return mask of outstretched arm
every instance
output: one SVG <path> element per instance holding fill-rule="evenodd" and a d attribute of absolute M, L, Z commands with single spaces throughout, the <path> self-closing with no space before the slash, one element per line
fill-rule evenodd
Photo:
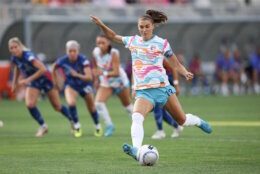
<path fill-rule="evenodd" d="M 111 40 L 117 43 L 122 44 L 123 44 L 122 37 L 123 36 L 117 35 L 116 34 L 116 33 L 102 22 L 98 17 L 94 16 L 90 16 L 93 22 L 97 24 L 102 30 L 107 37 Z"/>
<path fill-rule="evenodd" d="M 183 75 L 186 79 L 186 80 L 190 80 L 193 79 L 193 74 L 191 72 L 187 71 L 185 67 L 181 64 L 180 63 L 174 53 L 168 60 L 169 60 L 170 64 L 174 66 L 179 73 Z"/>

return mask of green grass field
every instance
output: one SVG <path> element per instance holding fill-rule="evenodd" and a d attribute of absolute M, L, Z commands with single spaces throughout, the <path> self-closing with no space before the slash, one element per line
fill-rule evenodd
<path fill-rule="evenodd" d="M 41 111 L 43 116 L 49 127 L 49 133 L 44 137 L 39 139 L 34 137 L 36 131 L 39 127 L 29 114 L 23 102 L 5 101 L 0 101 L 0 119 L 4 121 L 4 127 L 0 129 L 0 174 L 21 174 L 60 173 L 64 174 L 79 173 L 121 174 L 134 173 L 188 174 L 201 173 L 238 174 L 256 174 L 260 173 L 260 96 L 222 97 L 181 97 L 180 100 L 186 112 L 190 112 L 198 115 L 211 123 L 213 128 L 213 133 L 210 135 L 203 133 L 200 129 L 193 127 L 186 128 L 179 138 L 175 139 L 170 138 L 173 129 L 164 123 L 164 128 L 167 134 L 167 138 L 160 140 L 153 140 L 149 137 L 157 130 L 155 124 L 152 113 L 148 116 L 144 123 L 145 136 L 143 144 L 151 144 L 157 147 L 160 154 L 160 158 L 158 164 L 153 167 L 143 167 L 138 165 L 138 163 L 123 153 L 121 145 L 125 142 L 131 143 L 130 132 L 130 127 L 131 123 L 130 119 L 117 98 L 111 98 L 107 104 L 114 123 L 116 127 L 116 130 L 112 137 L 107 138 L 103 137 L 97 138 L 93 136 L 94 127 L 89 115 L 82 100 L 78 100 L 78 111 L 83 130 L 83 137 L 78 139 L 74 138 L 70 133 L 70 124 L 64 117 L 52 110 L 51 106 L 47 100 L 39 101 L 38 106 Z"/>

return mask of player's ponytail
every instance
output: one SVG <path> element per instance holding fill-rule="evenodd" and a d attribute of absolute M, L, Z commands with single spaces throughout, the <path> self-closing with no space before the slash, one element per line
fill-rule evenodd
<path fill-rule="evenodd" d="M 145 20 L 150 20 L 153 22 L 151 23 L 158 24 L 165 23 L 168 19 L 167 15 L 165 13 L 158 11 L 150 9 L 151 10 L 147 10 L 145 14 L 140 17 L 140 19 Z"/>
<path fill-rule="evenodd" d="M 11 43 L 15 43 L 22 47 L 23 50 L 28 50 L 28 49 L 21 41 L 18 37 L 14 37 L 10 39 L 9 39 L 8 43 L 10 46 Z"/>

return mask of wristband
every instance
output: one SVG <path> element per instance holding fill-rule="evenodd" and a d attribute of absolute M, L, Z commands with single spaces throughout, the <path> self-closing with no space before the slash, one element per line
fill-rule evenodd
<path fill-rule="evenodd" d="M 173 83 L 174 85 L 178 85 L 179 83 L 179 81 L 178 80 L 174 80 Z"/>
<path fill-rule="evenodd" d="M 108 71 L 104 71 L 103 74 L 104 76 L 108 76 Z"/>

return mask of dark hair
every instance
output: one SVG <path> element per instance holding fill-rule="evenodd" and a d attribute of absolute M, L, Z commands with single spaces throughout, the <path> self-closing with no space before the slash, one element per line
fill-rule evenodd
<path fill-rule="evenodd" d="M 147 10 L 145 14 L 140 17 L 140 19 L 145 20 L 151 20 L 152 22 L 153 23 L 158 24 L 165 23 L 168 19 L 167 15 L 165 13 L 158 11 L 150 9 L 151 10 Z"/>
<path fill-rule="evenodd" d="M 102 34 L 100 34 L 96 37 L 102 37 L 107 39 L 108 41 L 109 39 L 106 35 Z M 108 50 L 109 55 L 110 54 L 112 49 L 111 43 L 110 45 L 109 43 Z"/>

